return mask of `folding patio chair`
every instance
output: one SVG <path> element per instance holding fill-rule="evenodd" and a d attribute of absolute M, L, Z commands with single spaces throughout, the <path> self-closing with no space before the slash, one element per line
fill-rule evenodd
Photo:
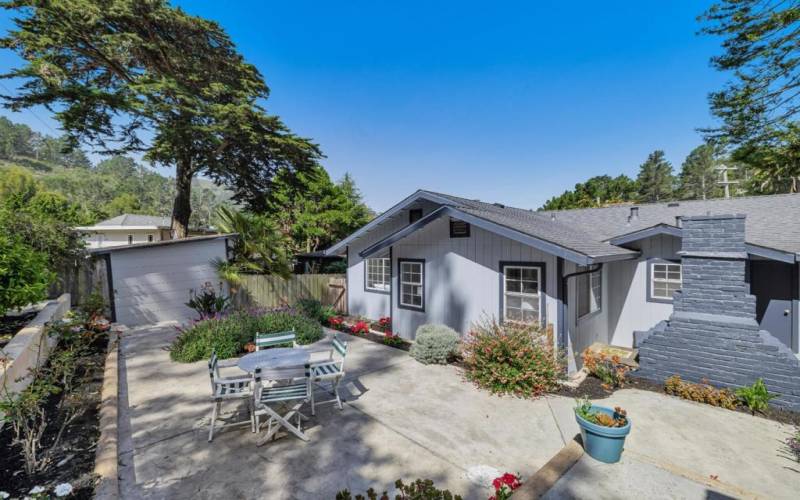
<path fill-rule="evenodd" d="M 323 388 L 322 382 L 329 382 L 335 398 L 330 400 L 317 402 L 316 401 L 312 390 L 311 399 L 311 403 L 312 415 L 315 415 L 315 405 L 336 402 L 339 409 L 342 410 L 342 402 L 338 390 L 338 386 L 345 374 L 344 365 L 348 347 L 347 342 L 342 341 L 334 334 L 331 348 L 328 359 L 311 364 L 311 381 Z"/>
<path fill-rule="evenodd" d="M 296 334 L 293 329 L 288 331 L 269 334 L 270 333 L 256 333 L 255 342 L 256 350 L 260 350 L 285 344 L 291 343 L 293 348 L 297 348 L 298 346 L 296 339 Z"/>
<path fill-rule="evenodd" d="M 309 438 L 302 432 L 301 421 L 309 418 L 300 412 L 301 407 L 311 399 L 310 364 L 304 366 L 277 368 L 264 370 L 257 368 L 253 374 L 255 384 L 254 401 L 254 431 L 260 431 L 260 417 L 265 414 L 268 418 L 268 427 L 267 434 L 256 443 L 261 446 L 273 438 L 282 427 L 306 442 Z M 282 415 L 278 411 L 281 406 L 289 410 Z M 292 417 L 296 418 L 296 426 L 291 423 Z"/>
<path fill-rule="evenodd" d="M 215 352 L 214 351 L 208 364 L 212 391 L 213 406 L 210 423 L 208 442 L 212 441 L 217 418 L 221 410 L 221 406 L 223 401 L 247 400 L 250 417 L 249 421 L 243 421 L 228 423 L 216 426 L 219 428 L 250 423 L 252 429 L 253 423 L 253 411 L 252 402 L 253 390 L 254 384 L 250 376 L 234 377 L 222 377 L 219 372 L 220 362 Z"/>

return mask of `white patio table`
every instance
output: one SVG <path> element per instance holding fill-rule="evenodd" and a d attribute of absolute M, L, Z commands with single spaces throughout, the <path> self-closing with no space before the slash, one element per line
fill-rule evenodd
<path fill-rule="evenodd" d="M 296 348 L 271 348 L 249 353 L 240 358 L 237 364 L 240 369 L 250 373 L 254 372 L 257 368 L 261 368 L 262 371 L 275 369 L 295 367 L 301 367 L 308 363 L 310 354 L 308 350 Z"/>

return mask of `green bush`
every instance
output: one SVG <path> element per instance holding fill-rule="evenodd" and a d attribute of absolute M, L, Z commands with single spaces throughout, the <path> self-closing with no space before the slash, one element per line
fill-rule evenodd
<path fill-rule="evenodd" d="M 462 346 L 462 353 L 466 368 L 466 377 L 481 387 L 487 389 L 494 393 L 515 395 L 523 397 L 536 397 L 559 388 L 558 382 L 564 375 L 562 358 L 554 347 L 552 336 L 549 331 L 533 325 L 499 324 L 493 320 L 485 320 L 475 325 Z"/>
<path fill-rule="evenodd" d="M 254 340 L 256 333 L 274 333 L 293 329 L 296 333 L 298 344 L 310 344 L 322 338 L 322 326 L 314 320 L 289 312 L 265 312 L 254 313 L 239 311 L 224 317 L 209 319 L 197 322 L 182 330 L 170 348 L 170 356 L 176 362 L 193 362 L 210 358 L 212 351 L 216 351 L 217 355 L 222 359 L 234 357 L 243 352 L 245 344 Z"/>
<path fill-rule="evenodd" d="M 415 341 L 410 350 L 410 355 L 418 361 L 424 364 L 446 364 L 449 358 L 454 355 L 459 341 L 459 334 L 452 329 L 443 325 L 427 324 L 419 327 L 416 332 Z"/>
<path fill-rule="evenodd" d="M 10 237 L 0 231 L 0 316 L 4 315 L 7 310 L 19 308 L 31 303 L 43 300 L 47 295 L 47 289 L 54 276 L 48 268 L 47 255 L 42 252 L 35 250 L 16 237 Z"/>
<path fill-rule="evenodd" d="M 770 400 L 778 396 L 778 394 L 769 393 L 765 384 L 762 378 L 758 378 L 752 386 L 741 387 L 735 391 L 735 394 L 754 415 L 757 412 L 764 412 L 767 408 Z"/>
<path fill-rule="evenodd" d="M 330 318 L 337 315 L 336 311 L 333 307 L 323 305 L 319 300 L 313 299 L 300 299 L 295 305 L 295 310 L 306 317 L 316 320 L 321 324 L 326 325 Z"/>

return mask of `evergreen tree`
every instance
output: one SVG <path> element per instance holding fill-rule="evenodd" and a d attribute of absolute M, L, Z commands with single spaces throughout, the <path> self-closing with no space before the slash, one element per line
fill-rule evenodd
<path fill-rule="evenodd" d="M 660 150 L 656 150 L 648 156 L 647 160 L 640 166 L 640 170 L 637 177 L 638 191 L 638 197 L 640 202 L 656 202 L 668 200 L 672 197 L 673 192 L 674 178 L 671 164 L 665 159 L 664 152 Z"/>
<path fill-rule="evenodd" d="M 592 177 L 584 183 L 577 183 L 572 191 L 565 191 L 562 195 L 551 198 L 543 205 L 542 210 L 559 210 L 577 208 L 590 208 L 606 206 L 633 201 L 637 195 L 637 183 L 624 174 L 613 178 L 607 175 Z"/>
<path fill-rule="evenodd" d="M 707 199 L 722 196 L 722 189 L 717 183 L 718 171 L 714 169 L 718 166 L 715 156 L 714 147 L 708 143 L 694 148 L 683 162 L 679 180 L 678 194 L 681 199 Z"/>

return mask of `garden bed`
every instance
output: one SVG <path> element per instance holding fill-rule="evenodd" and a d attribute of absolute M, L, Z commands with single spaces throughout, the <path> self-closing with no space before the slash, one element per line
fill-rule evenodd
<path fill-rule="evenodd" d="M 405 351 L 409 351 L 411 347 L 412 343 L 391 332 L 390 327 L 391 327 L 390 318 L 382 318 L 378 321 L 374 321 L 358 317 L 348 317 L 336 316 L 327 320 L 328 326 L 333 329 L 339 331 L 364 338 L 373 342 L 380 343 L 398 349 Z"/>
<path fill-rule="evenodd" d="M 10 315 L 0 317 L 0 349 L 4 348 L 18 331 L 25 327 L 29 322 L 35 318 L 39 311 L 31 311 L 18 315 Z"/>
<path fill-rule="evenodd" d="M 47 396 L 39 406 L 49 417 L 41 439 L 41 450 L 48 449 L 56 439 L 64 417 L 58 408 L 64 398 L 69 397 L 71 408 L 80 408 L 79 415 L 66 426 L 58 444 L 54 447 L 47 467 L 30 475 L 25 472 L 24 461 L 20 446 L 13 443 L 14 434 L 11 423 L 6 423 L 0 433 L 0 448 L 3 452 L 0 456 L 0 492 L 7 492 L 13 497 L 25 497 L 37 486 L 51 492 L 59 484 L 68 483 L 72 488 L 72 498 L 89 499 L 93 497 L 95 480 L 93 475 L 96 445 L 99 434 L 99 422 L 100 392 L 103 381 L 104 366 L 109 336 L 98 333 L 87 345 L 86 349 L 79 358 L 79 363 L 75 373 L 76 384 L 70 394 L 60 390 Z"/>

